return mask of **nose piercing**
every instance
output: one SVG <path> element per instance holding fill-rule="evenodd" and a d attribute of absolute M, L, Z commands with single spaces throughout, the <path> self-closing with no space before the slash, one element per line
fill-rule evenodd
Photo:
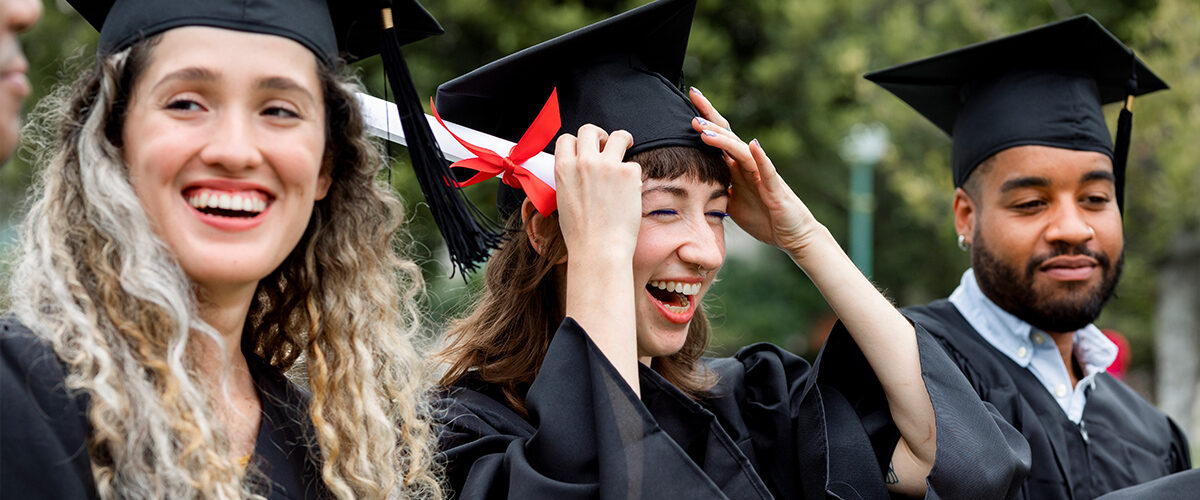
<path fill-rule="evenodd" d="M 1090 235 L 1094 237 L 1095 235 L 1095 231 L 1093 227 L 1090 226 L 1088 227 Z"/>
<path fill-rule="evenodd" d="M 707 276 L 709 270 L 707 270 L 701 266 L 698 265 L 697 269 L 699 274 L 702 278 Z"/>
<path fill-rule="evenodd" d="M 965 236 L 960 233 L 957 237 L 957 245 L 960 250 L 965 251 L 969 250 L 969 245 L 965 241 Z"/>

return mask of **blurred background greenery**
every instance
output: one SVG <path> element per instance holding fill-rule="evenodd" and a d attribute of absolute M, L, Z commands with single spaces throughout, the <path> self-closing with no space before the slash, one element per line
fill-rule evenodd
<path fill-rule="evenodd" d="M 838 152 L 847 134 L 855 124 L 879 122 L 887 126 L 892 144 L 875 168 L 873 281 L 900 305 L 918 304 L 949 295 L 969 261 L 955 246 L 948 138 L 894 97 L 861 78 L 865 72 L 1082 13 L 1089 12 L 1135 50 L 1173 89 L 1137 101 L 1126 207 L 1127 265 L 1118 293 L 1097 324 L 1124 333 L 1133 348 L 1128 382 L 1196 431 L 1190 416 L 1196 403 L 1200 290 L 1200 144 L 1193 125 L 1200 123 L 1200 2 L 1189 0 L 700 0 L 685 67 L 686 84 L 700 87 L 746 139 L 757 137 L 796 191 L 845 246 L 849 232 L 850 167 Z M 438 84 L 494 59 L 641 4 L 646 0 L 425 0 L 426 6 L 447 30 L 445 35 L 410 45 L 406 52 L 420 94 L 432 96 Z M 771 341 L 811 357 L 833 318 L 817 290 L 784 254 L 732 235 L 728 260 L 706 304 L 716 327 L 713 354 L 727 354 L 753 341 Z M 395 164 L 389 178 L 410 205 L 413 256 L 424 264 L 429 282 L 428 303 L 434 326 L 469 307 L 468 291 L 478 287 L 478 276 L 449 278 L 443 249 L 406 165 L 404 147 L 392 146 Z M 35 91 L 26 108 L 64 79 L 64 60 L 91 61 L 96 35 L 63 0 L 46 0 L 43 22 L 23 37 Z M 34 170 L 26 151 L 0 171 L 0 253 L 12 245 L 24 194 Z M 360 64 L 362 77 L 374 95 L 383 95 L 382 73 L 377 58 Z M 471 191 L 482 206 L 489 202 L 491 186 Z M 1106 110 L 1114 127 L 1117 108 Z"/>

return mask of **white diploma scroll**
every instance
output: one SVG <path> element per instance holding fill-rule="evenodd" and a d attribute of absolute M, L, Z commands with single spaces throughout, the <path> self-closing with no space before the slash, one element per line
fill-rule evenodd
<path fill-rule="evenodd" d="M 393 103 L 362 93 L 357 93 L 369 134 L 403 145 L 407 145 L 397 108 Z M 447 128 L 460 138 L 473 145 L 491 150 L 502 156 L 507 156 L 515 143 L 466 127 L 443 120 Z M 460 143 L 432 116 L 426 113 L 425 118 L 429 123 L 437 142 L 445 157 L 452 162 L 476 157 Z M 521 165 L 551 187 L 555 187 L 553 155 L 544 152 L 540 152 Z"/>

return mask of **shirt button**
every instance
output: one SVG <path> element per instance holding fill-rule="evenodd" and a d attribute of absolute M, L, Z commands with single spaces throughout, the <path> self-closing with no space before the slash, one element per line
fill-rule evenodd
<path fill-rule="evenodd" d="M 1055 388 L 1055 392 L 1058 397 L 1065 397 L 1067 394 L 1067 387 L 1063 384 L 1058 384 Z"/>
<path fill-rule="evenodd" d="M 1045 337 L 1040 333 L 1036 333 L 1034 334 L 1033 334 L 1032 338 L 1035 343 L 1039 345 L 1043 344 L 1045 341 Z"/>
<path fill-rule="evenodd" d="M 1023 359 L 1027 357 L 1028 351 L 1026 347 L 1023 346 L 1018 348 L 1017 353 L 1018 357 Z"/>

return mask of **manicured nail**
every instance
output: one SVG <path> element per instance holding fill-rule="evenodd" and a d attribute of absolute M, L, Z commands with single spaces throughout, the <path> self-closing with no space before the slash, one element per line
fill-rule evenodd
<path fill-rule="evenodd" d="M 698 122 L 701 126 L 705 126 L 709 124 L 710 123 L 706 120 L 700 117 L 697 117 Z"/>
<path fill-rule="evenodd" d="M 701 133 L 706 136 L 712 137 L 716 137 L 717 135 L 718 134 L 711 130 L 705 130 Z"/>
<path fill-rule="evenodd" d="M 758 146 L 761 150 L 761 145 L 757 139 L 756 138 L 751 141 L 751 144 Z"/>
<path fill-rule="evenodd" d="M 696 92 L 695 93 L 700 95 L 703 96 L 703 93 L 697 88 L 693 86 L 690 87 L 690 88 L 692 92 Z"/>

